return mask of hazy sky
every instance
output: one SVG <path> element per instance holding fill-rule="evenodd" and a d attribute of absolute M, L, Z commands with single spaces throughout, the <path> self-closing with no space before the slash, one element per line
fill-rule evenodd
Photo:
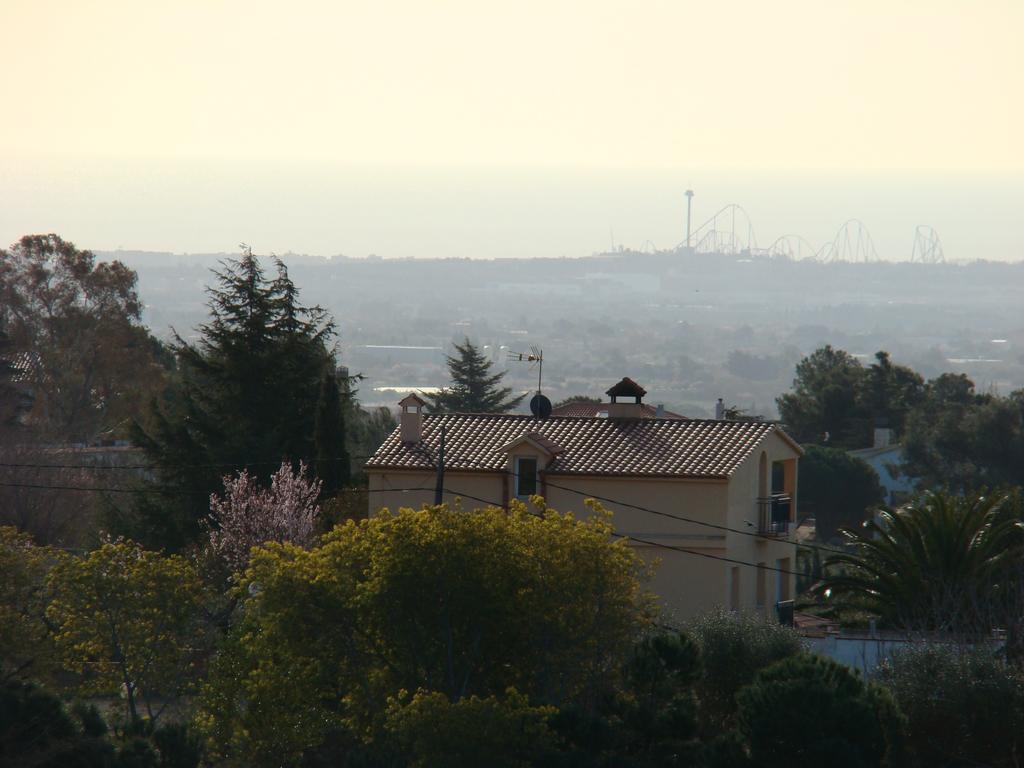
<path fill-rule="evenodd" d="M 721 201 L 703 197 L 706 213 L 715 202 L 752 202 L 739 181 L 730 195 L 728 181 L 742 179 L 768 190 L 803 184 L 789 207 L 797 219 L 817 197 L 813 189 L 857 178 L 912 188 L 974 186 L 1000 210 L 1013 211 L 1023 204 L 1024 154 L 1024 4 L 1021 0 L 740 2 L 483 2 L 229 2 L 225 0 L 0 0 L 0 238 L 7 243 L 25 232 L 51 228 L 94 248 L 139 247 L 173 250 L 229 250 L 243 238 L 265 249 L 442 256 L 445 230 L 486 231 L 473 254 L 499 255 L 489 244 L 508 212 L 479 209 L 480 184 L 500 199 L 509 171 L 585 187 L 588 172 L 615 174 L 642 199 L 643 178 L 677 179 L 673 202 L 689 183 L 722 188 Z M 907 245 L 918 222 L 961 233 L 995 225 L 1001 258 L 1024 256 L 1016 217 L 945 222 L 946 208 L 919 210 L 907 199 Z M 573 209 L 564 220 L 590 221 L 593 230 L 571 255 L 605 246 L 610 226 L 636 231 L 634 245 L 668 231 L 641 232 L 642 217 Z M 523 255 L 551 253 L 543 241 L 530 244 L 530 220 L 557 227 L 557 201 L 526 193 L 516 226 Z M 325 226 L 333 205 L 311 196 L 316 188 L 356 200 L 366 179 L 374 180 L 369 214 Z M 439 239 L 414 234 L 424 251 L 407 254 L 388 229 L 424 218 L 425 203 Z M 479 181 L 448 183 L 448 207 L 410 192 L 421 172 Z M 818 200 L 813 221 L 823 234 L 864 210 L 824 210 Z M 759 227 L 783 235 L 789 222 L 763 219 Z M 494 227 L 458 219 L 466 205 Z M 278 215 L 272 236 L 263 215 Z M 366 230 L 366 216 L 382 225 Z"/>

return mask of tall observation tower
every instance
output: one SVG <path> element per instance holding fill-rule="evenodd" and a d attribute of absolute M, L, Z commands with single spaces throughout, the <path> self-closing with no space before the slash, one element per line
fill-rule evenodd
<path fill-rule="evenodd" d="M 691 210 L 692 200 L 694 193 L 692 189 L 688 189 L 685 193 L 687 200 L 687 215 L 686 238 L 686 248 L 689 249 L 691 245 Z"/>

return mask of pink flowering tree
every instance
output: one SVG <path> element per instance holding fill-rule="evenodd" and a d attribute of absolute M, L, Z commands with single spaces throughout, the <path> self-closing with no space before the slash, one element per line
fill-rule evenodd
<path fill-rule="evenodd" d="M 228 475 L 223 478 L 225 491 L 223 497 L 213 493 L 210 498 L 211 548 L 237 573 L 247 566 L 251 549 L 268 541 L 288 542 L 307 547 L 313 543 L 315 520 L 320 511 L 317 500 L 321 490 L 321 481 L 307 476 L 307 466 L 301 462 L 296 472 L 286 461 L 272 477 L 270 487 L 266 488 L 245 470 L 232 477 Z"/>

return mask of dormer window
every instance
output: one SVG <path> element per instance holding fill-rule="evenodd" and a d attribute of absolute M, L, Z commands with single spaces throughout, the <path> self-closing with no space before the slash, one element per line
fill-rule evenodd
<path fill-rule="evenodd" d="M 525 499 L 538 492 L 538 460 L 534 457 L 517 457 L 515 460 L 515 480 L 516 496 L 521 499 Z"/>

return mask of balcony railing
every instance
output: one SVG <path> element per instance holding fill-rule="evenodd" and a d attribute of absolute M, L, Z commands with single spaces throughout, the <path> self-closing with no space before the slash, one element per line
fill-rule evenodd
<path fill-rule="evenodd" d="M 787 535 L 790 526 L 791 508 L 791 499 L 789 495 L 780 493 L 765 497 L 757 498 L 758 514 L 758 532 L 763 535 L 782 536 Z"/>

